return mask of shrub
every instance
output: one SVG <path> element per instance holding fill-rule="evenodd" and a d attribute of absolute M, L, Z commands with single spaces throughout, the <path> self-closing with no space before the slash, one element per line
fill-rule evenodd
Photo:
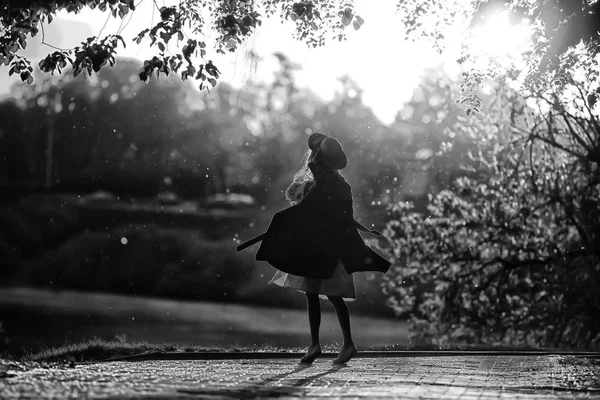
<path fill-rule="evenodd" d="M 547 113 L 532 112 L 513 92 L 507 90 L 478 118 L 454 127 L 452 137 L 469 137 L 474 147 L 468 164 L 462 166 L 468 173 L 456 180 L 453 190 L 445 190 L 431 197 L 426 213 L 415 213 L 410 203 L 397 203 L 390 208 L 390 220 L 384 233 L 395 256 L 392 272 L 386 276 L 385 291 L 389 296 L 389 304 L 397 314 L 409 317 L 414 341 L 444 344 L 450 342 L 523 345 L 550 347 L 600 347 L 600 295 L 596 287 L 600 281 L 600 179 L 600 120 L 579 98 L 574 100 L 575 110 L 564 106 L 558 95 L 538 99 L 550 107 Z M 445 154 L 451 153 L 448 144 Z"/>
<path fill-rule="evenodd" d="M 0 267 L 0 278 L 5 282 L 11 279 L 16 275 L 19 262 L 18 251 L 16 247 L 8 242 L 4 235 L 5 234 L 0 234 L 0 260 L 2 260 L 2 264 Z"/>
<path fill-rule="evenodd" d="M 249 304 L 289 308 L 302 308 L 305 304 L 305 297 L 267 283 L 276 270 L 266 263 L 259 263 L 254 260 L 256 248 L 236 254 L 234 238 L 247 238 L 256 233 L 257 228 L 267 226 L 274 210 L 253 209 L 242 215 L 236 213 L 219 215 L 215 220 L 208 217 L 192 221 L 190 216 L 164 214 L 159 217 L 149 210 L 142 217 L 140 211 L 111 208 L 107 206 L 78 208 L 67 199 L 61 201 L 60 196 L 33 195 L 0 209 L 0 247 L 2 283 L 91 291 L 99 291 L 183 299 L 242 302 Z M 351 307 L 353 311 L 375 315 L 390 315 L 381 288 L 382 278 L 373 274 L 358 274 L 355 280 L 358 299 Z"/>
<path fill-rule="evenodd" d="M 11 205 L 0 208 L 0 227 L 6 239 L 16 250 L 20 258 L 27 258 L 48 247 L 52 247 L 74 233 L 78 228 L 78 213 L 72 204 L 54 196 L 33 195 L 26 197 Z"/>
<path fill-rule="evenodd" d="M 206 299 L 236 298 L 236 291 L 252 274 L 253 270 L 230 250 L 234 245 L 227 241 L 211 242 L 204 239 L 199 233 L 190 230 L 166 229 L 155 226 L 141 226 L 133 225 L 104 232 L 84 232 L 70 239 L 54 251 L 27 263 L 23 274 L 32 284 L 86 290 L 96 290 L 144 295 Z"/>

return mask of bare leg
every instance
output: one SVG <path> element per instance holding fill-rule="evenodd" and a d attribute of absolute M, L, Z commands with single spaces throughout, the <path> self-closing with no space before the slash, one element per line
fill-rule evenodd
<path fill-rule="evenodd" d="M 317 294 L 306 293 L 308 317 L 310 326 L 311 338 L 311 343 L 306 354 L 302 357 L 301 362 L 306 363 L 312 363 L 316 358 L 322 354 L 320 344 L 319 329 L 320 331 L 321 315 L 320 302 Z"/>
<path fill-rule="evenodd" d="M 328 296 L 329 301 L 331 302 L 335 310 L 343 335 L 343 339 L 344 341 L 343 346 L 337 358 L 334 363 L 344 364 L 356 355 L 357 351 L 352 339 L 350 324 L 350 318 L 348 308 L 346 304 L 342 298 L 338 296 Z"/>

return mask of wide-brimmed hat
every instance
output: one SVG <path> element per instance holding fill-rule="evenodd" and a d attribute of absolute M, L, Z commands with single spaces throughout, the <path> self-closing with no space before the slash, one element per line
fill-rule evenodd
<path fill-rule="evenodd" d="M 347 163 L 347 157 L 339 141 L 332 137 L 322 133 L 316 132 L 309 136 L 308 143 L 309 148 L 314 151 L 318 150 L 320 154 L 321 160 L 327 167 L 334 169 L 342 169 L 346 167 Z"/>

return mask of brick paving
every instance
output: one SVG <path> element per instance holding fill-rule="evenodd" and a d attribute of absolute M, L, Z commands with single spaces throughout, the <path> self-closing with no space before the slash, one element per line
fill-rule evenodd
<path fill-rule="evenodd" d="M 114 362 L 80 365 L 70 368 L 36 368 L 24 371 L 10 371 L 9 377 L 0 379 L 0 398 L 111 398 L 136 399 L 147 398 L 244 399 L 267 398 L 285 399 L 302 397 L 307 398 L 423 399 L 434 398 L 461 399 L 490 399 L 494 398 L 527 399 L 600 398 L 600 359 L 555 355 L 500 355 L 490 356 L 459 355 L 455 356 L 438 356 L 358 358 L 341 367 L 334 366 L 329 358 L 319 359 L 311 366 L 301 365 L 294 359 L 196 360 L 161 360 L 137 362 Z"/>

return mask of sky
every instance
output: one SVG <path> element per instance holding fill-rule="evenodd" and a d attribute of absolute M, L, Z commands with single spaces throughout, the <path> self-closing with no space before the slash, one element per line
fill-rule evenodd
<path fill-rule="evenodd" d="M 236 87 L 242 87 L 250 81 L 270 81 L 277 66 L 273 52 L 281 52 L 303 67 L 296 75 L 298 84 L 311 90 L 324 100 L 330 100 L 339 86 L 337 78 L 346 74 L 353 78 L 363 90 L 363 100 L 384 123 L 390 124 L 405 102 L 409 100 L 426 70 L 443 64 L 449 73 L 455 73 L 457 53 L 450 51 L 442 55 L 436 53 L 430 43 L 404 41 L 400 16 L 395 12 L 397 0 L 378 0 L 376 8 L 371 0 L 355 0 L 356 12 L 364 18 L 365 24 L 356 32 L 350 25 L 347 29 L 348 40 L 344 42 L 331 42 L 324 47 L 314 49 L 292 38 L 294 23 L 275 19 L 267 19 L 242 49 L 233 55 L 219 55 L 209 50 L 207 58 L 212 59 L 222 72 L 221 82 L 226 82 Z M 121 19 L 109 19 L 100 12 L 87 9 L 78 15 L 59 14 L 54 22 L 45 28 L 45 42 L 61 48 L 73 48 L 90 35 L 104 35 L 118 32 L 121 25 Z M 150 49 L 147 43 L 137 45 L 130 40 L 139 32 L 159 18 L 152 1 L 143 0 L 121 33 L 129 44 L 118 52 L 120 56 L 136 58 L 142 60 L 157 53 L 157 49 Z M 32 39 L 24 54 L 34 60 L 54 50 L 42 44 L 40 35 Z M 16 79 L 6 79 L 6 67 L 0 67 L 1 78 L 0 83 L 0 95 L 6 94 L 10 86 Z M 256 52 L 263 59 L 258 65 L 252 66 L 244 55 L 244 49 Z M 157 0 L 158 5 L 168 5 L 173 2 Z"/>

